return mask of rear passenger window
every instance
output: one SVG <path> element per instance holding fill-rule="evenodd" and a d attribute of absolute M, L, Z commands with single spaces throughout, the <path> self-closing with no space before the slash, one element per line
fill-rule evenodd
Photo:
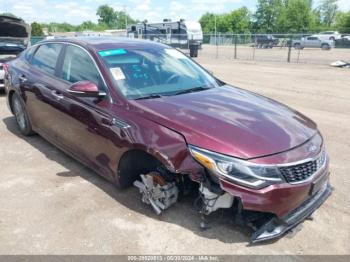
<path fill-rule="evenodd" d="M 86 51 L 76 46 L 68 45 L 66 51 L 62 71 L 62 78 L 67 81 L 72 83 L 76 83 L 76 82 L 85 80 L 90 81 L 96 84 L 99 88 L 104 90 L 103 82 L 98 70 L 95 65 L 94 61 L 91 58 Z"/>
<path fill-rule="evenodd" d="M 59 54 L 61 50 L 62 46 L 61 44 L 42 44 L 38 49 L 34 55 L 32 62 L 31 62 L 33 66 L 38 68 L 50 74 L 54 75 L 55 71 L 55 69 Z"/>

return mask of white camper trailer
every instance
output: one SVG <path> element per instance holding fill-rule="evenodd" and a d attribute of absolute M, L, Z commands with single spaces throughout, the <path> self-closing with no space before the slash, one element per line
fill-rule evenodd
<path fill-rule="evenodd" d="M 128 37 L 134 38 L 147 39 L 167 44 L 177 48 L 189 49 L 191 57 L 198 57 L 198 50 L 201 46 L 203 41 L 203 35 L 200 23 L 196 22 L 181 20 L 176 22 L 172 22 L 171 20 L 166 19 L 161 23 L 149 23 L 145 22 L 132 25 L 128 25 L 127 33 Z"/>

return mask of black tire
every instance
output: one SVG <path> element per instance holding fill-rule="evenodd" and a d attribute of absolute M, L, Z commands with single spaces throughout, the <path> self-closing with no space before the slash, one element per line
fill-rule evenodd
<path fill-rule="evenodd" d="M 198 46 L 193 45 L 189 47 L 190 51 L 190 57 L 198 57 Z"/>
<path fill-rule="evenodd" d="M 36 134 L 35 133 L 32 129 L 31 123 L 30 123 L 27 112 L 26 112 L 24 104 L 21 99 L 17 93 L 14 93 L 11 100 L 12 110 L 16 120 L 19 129 L 22 135 L 29 136 Z"/>
<path fill-rule="evenodd" d="M 330 50 L 330 46 L 327 44 L 322 44 L 321 47 L 322 50 Z"/>
<path fill-rule="evenodd" d="M 192 49 L 190 49 L 190 57 L 194 57 L 194 50 Z"/>
<path fill-rule="evenodd" d="M 297 44 L 294 44 L 294 48 L 298 50 L 301 49 L 301 45 L 299 43 L 295 43 Z"/>

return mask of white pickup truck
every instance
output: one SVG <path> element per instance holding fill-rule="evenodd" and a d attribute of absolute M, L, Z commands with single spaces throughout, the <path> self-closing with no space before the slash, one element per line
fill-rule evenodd
<path fill-rule="evenodd" d="M 304 37 L 299 40 L 293 40 L 292 45 L 295 49 L 312 48 L 320 48 L 323 50 L 329 50 L 334 47 L 334 42 L 333 40 L 323 39 L 317 36 L 306 36 L 308 37 Z"/>

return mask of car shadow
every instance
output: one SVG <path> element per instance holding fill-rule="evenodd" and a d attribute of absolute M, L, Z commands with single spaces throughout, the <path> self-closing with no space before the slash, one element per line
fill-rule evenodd
<path fill-rule="evenodd" d="M 79 176 L 105 192 L 107 194 L 121 204 L 134 211 L 156 220 L 178 225 L 191 231 L 199 236 L 211 239 L 215 239 L 225 243 L 248 243 L 252 232 L 250 228 L 237 225 L 233 221 L 233 217 L 232 210 L 220 210 L 210 215 L 207 220 L 209 228 L 205 230 L 201 230 L 199 226 L 201 219 L 193 204 L 196 196 L 189 196 L 183 199 L 172 207 L 164 212 L 161 216 L 157 216 L 150 207 L 141 202 L 139 193 L 137 188 L 132 187 L 127 189 L 119 190 L 111 183 L 107 181 L 93 171 L 67 155 L 39 136 L 26 137 L 20 134 L 14 117 L 6 117 L 3 121 L 9 132 L 24 140 L 32 146 L 41 152 L 49 159 L 57 162 L 64 167 L 67 171 L 55 174 L 61 177 L 74 177 Z"/>

